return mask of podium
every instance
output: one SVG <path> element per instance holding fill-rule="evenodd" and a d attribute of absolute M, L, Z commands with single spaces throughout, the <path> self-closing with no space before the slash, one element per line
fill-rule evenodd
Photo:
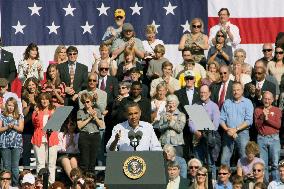
<path fill-rule="evenodd" d="M 130 152 L 122 151 L 110 151 L 107 155 L 106 171 L 105 180 L 105 186 L 109 189 L 144 189 L 148 188 L 155 189 L 165 189 L 167 185 L 167 174 L 166 163 L 164 159 L 162 151 L 134 151 Z"/>

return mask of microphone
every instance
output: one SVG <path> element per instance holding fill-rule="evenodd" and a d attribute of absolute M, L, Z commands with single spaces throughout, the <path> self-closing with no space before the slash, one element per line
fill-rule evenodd
<path fill-rule="evenodd" d="M 143 135 L 143 132 L 141 131 L 137 131 L 135 135 L 137 140 L 140 141 Z"/>
<path fill-rule="evenodd" d="M 135 137 L 135 132 L 132 130 L 131 129 L 128 133 L 128 138 L 131 140 L 129 141 L 133 141 Z"/>

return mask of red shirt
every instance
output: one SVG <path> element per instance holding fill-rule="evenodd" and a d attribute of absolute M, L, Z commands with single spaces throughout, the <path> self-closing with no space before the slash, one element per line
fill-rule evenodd
<path fill-rule="evenodd" d="M 36 145 L 36 146 L 40 147 L 42 143 L 42 137 L 47 134 L 45 132 L 43 129 L 43 120 L 44 112 L 42 111 L 37 111 L 39 112 L 34 111 L 32 115 L 32 120 L 34 127 L 35 128 L 34 133 L 31 140 L 32 144 Z M 50 147 L 59 144 L 58 133 L 59 132 L 53 131 L 49 139 L 49 145 Z M 49 119 L 52 114 L 52 110 L 48 111 Z"/>
<path fill-rule="evenodd" d="M 264 107 L 259 107 L 255 109 L 254 115 L 255 125 L 257 130 L 259 134 L 264 135 L 271 135 L 279 133 L 280 127 L 281 127 L 281 123 L 282 113 L 280 109 L 276 107 L 273 106 L 269 109 L 268 120 L 265 120 L 265 117 L 263 111 Z"/>

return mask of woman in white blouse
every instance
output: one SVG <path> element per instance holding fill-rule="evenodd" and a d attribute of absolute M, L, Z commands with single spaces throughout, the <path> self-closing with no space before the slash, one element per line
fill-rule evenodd
<path fill-rule="evenodd" d="M 145 33 L 146 31 L 146 40 L 145 40 L 142 42 L 146 53 L 145 54 L 145 59 L 151 59 L 155 56 L 154 51 L 155 46 L 159 44 L 164 45 L 163 41 L 156 38 L 157 31 L 155 26 L 153 25 L 147 25 L 146 28 Z"/>
<path fill-rule="evenodd" d="M 30 43 L 23 54 L 24 56 L 23 60 L 20 61 L 18 67 L 18 76 L 22 83 L 23 85 L 25 81 L 25 80 L 31 77 L 35 77 L 36 78 L 40 81 L 44 79 L 44 74 L 42 64 L 40 60 L 39 59 L 39 55 L 38 46 L 34 43 Z"/>

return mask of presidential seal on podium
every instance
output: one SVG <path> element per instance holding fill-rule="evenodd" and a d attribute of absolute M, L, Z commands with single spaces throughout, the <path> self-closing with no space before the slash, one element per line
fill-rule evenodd
<path fill-rule="evenodd" d="M 129 178 L 134 179 L 138 179 L 142 177 L 146 171 L 146 165 L 145 160 L 138 156 L 132 156 L 128 158 L 127 158 L 124 163 L 123 166 L 123 171 L 125 175 Z"/>

